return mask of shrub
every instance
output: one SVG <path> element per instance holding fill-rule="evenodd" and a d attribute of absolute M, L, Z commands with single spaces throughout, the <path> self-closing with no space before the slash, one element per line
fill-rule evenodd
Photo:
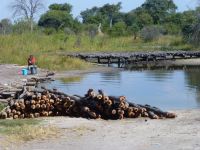
<path fill-rule="evenodd" d="M 126 28 L 127 28 L 125 23 L 123 22 L 119 22 L 115 24 L 114 25 L 110 30 L 109 33 L 111 36 L 122 36 L 126 35 Z"/>
<path fill-rule="evenodd" d="M 56 30 L 53 28 L 44 28 L 43 32 L 47 35 L 50 35 L 56 33 Z"/>
<path fill-rule="evenodd" d="M 156 26 L 147 26 L 149 27 L 144 27 L 141 31 L 141 37 L 145 42 L 152 41 L 158 38 L 159 38 L 160 34 L 161 36 L 160 29 Z"/>
<path fill-rule="evenodd" d="M 189 43 L 195 46 L 200 46 L 200 23 L 198 23 L 194 25 L 185 25 L 182 30 L 184 40 Z"/>

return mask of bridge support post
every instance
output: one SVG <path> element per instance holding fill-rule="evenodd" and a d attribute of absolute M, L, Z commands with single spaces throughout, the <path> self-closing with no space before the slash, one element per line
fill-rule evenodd
<path fill-rule="evenodd" d="M 118 58 L 118 68 L 122 67 L 120 66 L 121 64 L 121 60 L 122 59 Z"/>
<path fill-rule="evenodd" d="M 101 63 L 100 58 L 101 57 L 96 58 L 98 59 L 98 63 L 100 64 Z"/>

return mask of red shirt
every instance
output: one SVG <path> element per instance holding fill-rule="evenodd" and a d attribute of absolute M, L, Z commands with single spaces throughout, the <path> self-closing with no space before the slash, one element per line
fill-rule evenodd
<path fill-rule="evenodd" d="M 34 57 L 32 57 L 28 59 L 28 65 L 35 65 L 36 61 L 36 58 Z"/>

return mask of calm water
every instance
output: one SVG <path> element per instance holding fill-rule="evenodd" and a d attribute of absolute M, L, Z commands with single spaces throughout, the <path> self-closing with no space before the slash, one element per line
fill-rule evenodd
<path fill-rule="evenodd" d="M 125 95 L 129 101 L 141 104 L 148 104 L 160 107 L 163 109 L 173 109 L 196 108 L 200 108 L 200 69 L 191 69 L 187 70 L 175 70 L 171 71 L 167 70 L 156 70 L 148 71 L 150 70 L 140 71 L 123 71 L 115 73 L 95 73 L 87 74 L 77 81 L 70 82 L 66 79 L 65 82 L 61 80 L 56 81 L 50 84 L 50 88 L 56 88 L 71 95 L 75 94 L 84 95 L 89 88 L 92 88 L 96 90 L 103 89 L 107 94 L 112 95 Z"/>

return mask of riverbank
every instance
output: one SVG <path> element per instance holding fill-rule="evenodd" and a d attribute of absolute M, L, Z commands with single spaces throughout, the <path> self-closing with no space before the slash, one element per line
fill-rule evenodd
<path fill-rule="evenodd" d="M 38 68 L 38 73 L 37 75 L 33 75 L 25 76 L 21 75 L 21 69 L 28 67 L 26 66 L 21 66 L 13 64 L 0 64 L 0 85 L 4 86 L 21 85 L 28 79 L 32 78 L 33 77 L 43 77 L 47 75 L 49 71 L 45 69 L 42 69 Z M 91 67 L 87 69 L 83 70 L 79 70 L 63 71 L 57 71 L 53 72 L 56 74 L 51 78 L 55 79 L 71 77 L 77 77 L 88 73 L 103 72 L 115 72 L 121 69 L 115 68 L 102 66 L 96 65 L 91 65 Z"/>
<path fill-rule="evenodd" d="M 76 150 L 85 149 L 91 150 L 95 149 L 100 150 L 105 150 L 109 149 L 112 150 L 119 149 L 128 150 L 132 149 L 143 150 L 147 149 L 149 150 L 153 150 L 157 149 L 161 150 L 165 150 L 169 149 L 174 150 L 200 150 L 199 138 L 200 140 L 200 125 L 199 127 L 200 120 L 199 118 L 200 110 L 184 110 L 180 111 L 175 111 L 179 116 L 175 119 L 153 120 L 141 118 L 137 119 L 130 119 L 113 121 L 95 120 L 90 120 L 79 118 L 58 117 L 52 118 L 43 118 L 44 125 L 55 127 L 58 129 L 58 133 L 61 134 L 58 139 L 55 135 L 55 138 L 29 141 L 30 142 L 25 141 L 17 147 L 14 143 L 10 143 L 10 147 L 3 147 L 8 150 L 14 148 L 18 150 L 27 150 L 25 149 L 37 150 L 41 149 L 41 150 L 68 149 L 72 149 Z"/>
<path fill-rule="evenodd" d="M 21 84 L 29 78 L 34 77 L 32 76 L 25 76 L 21 75 L 21 69 L 27 67 L 25 66 L 21 66 L 13 64 L 0 64 L 0 85 L 4 85 Z M 92 66 L 88 68 L 83 70 L 78 70 L 60 71 L 55 71 L 55 76 L 54 74 L 53 79 L 65 78 L 70 77 L 78 77 L 88 73 L 105 72 L 116 72 L 122 70 L 123 70 L 123 68 L 119 68 L 107 67 L 106 66 L 93 64 Z M 191 59 L 178 59 L 176 60 L 156 62 L 159 64 L 170 66 L 170 65 L 175 66 L 200 66 L 200 58 L 195 58 Z M 38 74 L 34 76 L 37 76 L 35 77 L 45 76 L 49 71 L 46 69 L 40 69 L 39 67 L 38 72 Z"/>

